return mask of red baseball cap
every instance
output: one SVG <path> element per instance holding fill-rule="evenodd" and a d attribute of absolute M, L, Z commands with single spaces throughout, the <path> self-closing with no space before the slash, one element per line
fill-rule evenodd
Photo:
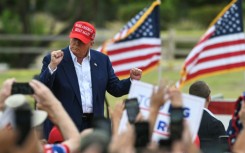
<path fill-rule="evenodd" d="M 61 133 L 57 127 L 53 127 L 49 134 L 48 141 L 49 145 L 50 144 L 60 143 L 64 141 L 63 137 Z"/>
<path fill-rule="evenodd" d="M 86 44 L 90 42 L 92 40 L 94 40 L 96 32 L 96 30 L 93 25 L 87 22 L 80 21 L 76 21 L 74 25 L 71 32 L 70 33 L 69 37 L 72 38 L 76 38 L 80 40 L 84 43 Z"/>

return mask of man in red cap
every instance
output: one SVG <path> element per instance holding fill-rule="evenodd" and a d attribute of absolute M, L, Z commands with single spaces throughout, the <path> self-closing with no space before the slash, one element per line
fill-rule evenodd
<path fill-rule="evenodd" d="M 74 25 L 70 34 L 70 45 L 62 50 L 53 51 L 43 58 L 43 65 L 40 76 L 40 81 L 47 85 L 58 99 L 59 99 L 66 110 L 80 131 L 87 128 L 91 127 L 91 124 L 93 117 L 101 117 L 104 113 L 104 108 L 105 92 L 107 91 L 112 95 L 118 97 L 128 94 L 132 79 L 136 80 L 140 80 L 142 73 L 140 69 L 136 68 L 130 69 L 130 77 L 120 81 L 115 74 L 108 56 L 92 49 L 96 32 L 94 26 L 87 22 L 81 21 L 77 21 Z M 46 139 L 53 125 L 50 121 L 46 121 L 44 125 L 44 131 Z"/>

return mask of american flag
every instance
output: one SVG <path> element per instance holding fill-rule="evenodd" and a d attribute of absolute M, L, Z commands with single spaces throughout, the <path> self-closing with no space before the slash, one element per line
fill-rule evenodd
<path fill-rule="evenodd" d="M 105 42 L 104 45 L 98 50 L 108 55 L 112 63 L 113 68 L 115 72 L 118 77 L 123 77 L 128 76 L 130 70 L 134 67 L 140 68 L 144 72 L 148 71 L 158 65 L 161 58 L 161 41 L 160 36 L 159 13 L 159 7 L 160 1 L 156 1 L 151 4 L 151 6 L 146 8 L 141 11 L 126 24 L 113 38 Z"/>
<path fill-rule="evenodd" d="M 203 36 L 195 47 L 191 51 L 187 57 L 184 63 L 181 73 L 181 78 L 177 85 L 181 87 L 188 82 L 195 80 L 201 77 L 228 72 L 245 69 L 245 37 L 243 31 L 243 24 L 242 15 L 241 0 L 232 0 L 230 4 L 227 5 L 211 24 L 211 25 L 207 31 Z"/>

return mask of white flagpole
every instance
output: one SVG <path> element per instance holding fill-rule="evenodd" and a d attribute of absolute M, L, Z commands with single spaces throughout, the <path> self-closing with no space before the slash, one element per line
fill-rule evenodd
<path fill-rule="evenodd" d="M 158 82 L 159 84 L 162 79 L 162 55 L 158 66 Z"/>

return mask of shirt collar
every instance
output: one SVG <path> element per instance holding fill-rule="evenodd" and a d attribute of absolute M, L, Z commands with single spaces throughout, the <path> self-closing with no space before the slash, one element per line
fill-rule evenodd
<path fill-rule="evenodd" d="M 206 108 L 202 108 L 212 116 L 215 118 L 216 118 L 212 112 Z"/>
<path fill-rule="evenodd" d="M 70 48 L 70 47 L 69 45 L 69 49 L 73 62 L 76 62 L 77 60 L 77 58 L 73 53 Z M 90 52 L 90 49 L 89 48 L 88 55 L 84 58 L 88 58 L 89 62 L 91 58 Z"/>

